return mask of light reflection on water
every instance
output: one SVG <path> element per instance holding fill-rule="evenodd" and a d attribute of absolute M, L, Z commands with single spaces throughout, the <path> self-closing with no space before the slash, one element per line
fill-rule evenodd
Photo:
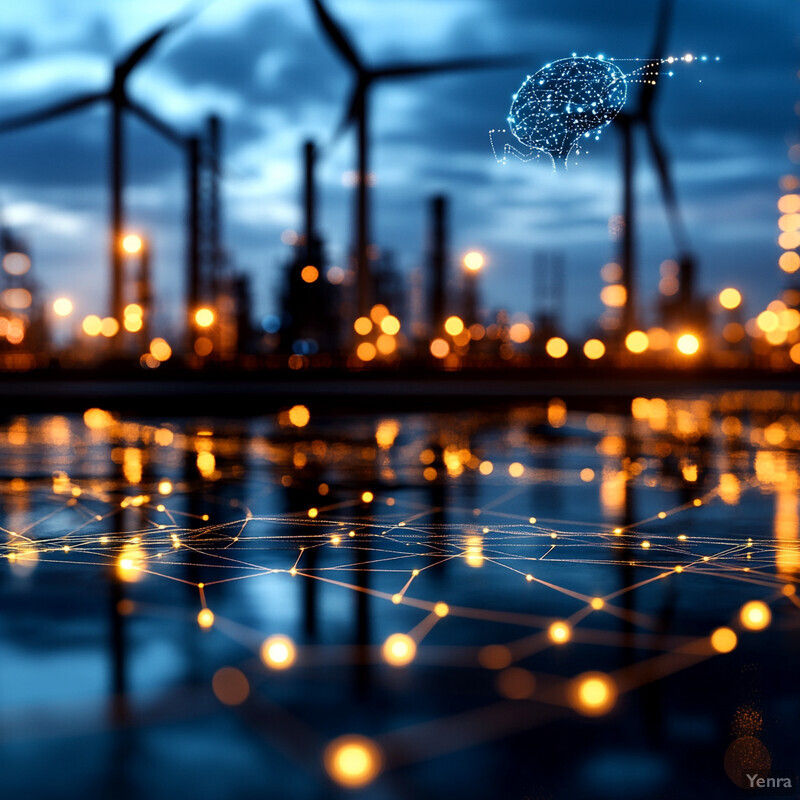
<path fill-rule="evenodd" d="M 638 398 L 627 409 L 572 408 L 562 401 L 489 413 L 344 415 L 294 409 L 256 420 L 132 420 L 95 408 L 83 415 L 8 419 L 0 428 L 2 508 L 6 563 L 0 589 L 9 612 L 0 623 L 1 711 L 5 740 L 21 766 L 11 781 L 13 791 L 50 790 L 56 779 L 31 767 L 41 757 L 83 764 L 75 796 L 97 784 L 157 798 L 192 792 L 203 797 L 255 796 L 269 787 L 301 797 L 331 796 L 320 758 L 326 742 L 343 733 L 364 733 L 382 744 L 388 768 L 365 793 L 372 797 L 485 796 L 497 784 L 510 796 L 651 796 L 668 782 L 673 791 L 720 794 L 731 788 L 721 758 L 735 734 L 762 737 L 777 768 L 790 771 L 791 712 L 799 705 L 790 666 L 799 611 L 788 591 L 800 566 L 797 447 L 800 442 L 800 398 L 773 393 L 678 399 Z M 752 598 L 769 602 L 774 622 L 763 634 L 739 630 L 740 646 L 731 654 L 660 669 L 653 655 L 699 644 L 719 625 L 735 625 L 739 607 Z M 566 681 L 589 669 L 615 676 L 622 694 L 615 710 L 589 722 L 564 705 Z M 134 750 L 107 760 L 100 755 L 115 744 L 106 717 L 115 655 L 123 664 L 129 715 L 140 715 Z M 299 646 L 297 664 L 284 672 L 268 672 L 258 658 L 260 642 L 273 632 L 289 635 Z M 227 665 L 246 675 L 248 700 L 230 710 L 213 695 L 212 676 Z M 415 662 L 404 669 L 380 664 L 380 644 L 399 631 L 418 639 Z M 759 703 L 770 729 L 731 732 L 737 709 Z M 484 668 L 487 646 L 508 648 L 514 657 L 505 672 Z M 185 772 L 185 764 L 206 754 L 221 766 L 205 781 Z M 559 619 L 569 620 L 573 640 L 554 646 L 541 631 Z M 216 617 L 213 629 L 200 632 L 195 617 L 205 601 Z M 162 745 L 175 748 L 173 760 L 153 757 L 142 754 Z M 431 608 L 445 601 L 453 612 L 438 620 Z M 673 767 L 693 762 L 692 782 Z M 510 703 L 490 719 L 487 710 L 505 698 Z M 530 699 L 509 699 L 531 684 Z M 592 597 L 606 600 L 603 610 L 589 608 Z"/>

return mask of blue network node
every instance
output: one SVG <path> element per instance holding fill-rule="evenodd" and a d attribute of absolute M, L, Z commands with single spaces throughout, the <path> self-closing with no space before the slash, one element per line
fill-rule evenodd
<path fill-rule="evenodd" d="M 602 130 L 610 124 L 623 108 L 627 98 L 628 82 L 653 83 L 659 75 L 672 76 L 672 71 L 661 73 L 661 66 L 679 61 L 690 63 L 696 58 L 690 54 L 677 58 L 672 56 L 662 59 L 621 59 L 644 63 L 628 74 L 624 73 L 613 58 L 608 59 L 601 55 L 580 57 L 574 56 L 548 63 L 534 74 L 528 76 L 514 95 L 507 120 L 507 128 L 490 131 L 490 141 L 498 163 L 507 163 L 508 156 L 512 155 L 522 161 L 529 161 L 548 155 L 555 169 L 560 162 L 566 167 L 569 155 L 580 153 L 582 140 L 599 139 Z M 501 148 L 496 141 L 503 134 L 506 139 Z"/>

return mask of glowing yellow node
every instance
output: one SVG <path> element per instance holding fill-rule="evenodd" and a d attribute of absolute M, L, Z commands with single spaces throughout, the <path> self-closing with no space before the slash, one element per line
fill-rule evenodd
<path fill-rule="evenodd" d="M 730 652 L 736 647 L 738 639 L 736 633 L 731 629 L 727 627 L 720 627 L 711 634 L 710 641 L 712 648 L 720 653 L 726 653 Z"/>
<path fill-rule="evenodd" d="M 434 608 L 434 612 L 438 617 L 442 618 L 448 615 L 449 611 L 449 606 L 445 603 L 440 601 L 435 604 Z"/>
<path fill-rule="evenodd" d="M 528 582 L 532 582 L 533 580 L 534 579 L 532 574 L 526 574 L 526 581 Z"/>
<path fill-rule="evenodd" d="M 199 613 L 197 617 L 197 621 L 200 627 L 204 629 L 210 628 L 214 623 L 214 614 L 210 609 L 204 608 Z"/>
<path fill-rule="evenodd" d="M 317 517 L 318 515 L 318 509 L 316 508 L 310 508 L 307 513 L 309 518 L 313 519 Z"/>
<path fill-rule="evenodd" d="M 532 525 L 536 524 L 537 520 L 536 518 L 532 516 L 533 517 L 529 517 L 529 524 L 533 524 Z"/>
<path fill-rule="evenodd" d="M 392 666 L 404 666 L 410 663 L 414 659 L 416 652 L 416 643 L 410 636 L 401 633 L 397 633 L 388 637 L 384 643 L 382 649 L 382 654 L 385 661 Z"/>
<path fill-rule="evenodd" d="M 289 637 L 280 634 L 276 634 L 267 638 L 262 644 L 260 650 L 260 655 L 263 663 L 269 668 L 275 670 L 285 670 L 292 666 L 296 658 L 296 648 L 293 641 Z"/>
<path fill-rule="evenodd" d="M 158 490 L 161 495 L 169 495 L 173 490 L 173 486 L 170 480 L 164 479 L 159 482 L 158 486 Z"/>
<path fill-rule="evenodd" d="M 769 607 L 762 601 L 750 601 L 742 606 L 740 613 L 740 620 L 743 627 L 753 631 L 759 631 L 765 629 L 771 623 L 771 612 Z"/>
<path fill-rule="evenodd" d="M 606 714 L 615 704 L 618 691 L 613 679 L 604 673 L 590 672 L 579 676 L 572 682 L 570 695 L 573 706 L 581 713 L 590 716 Z"/>
<path fill-rule="evenodd" d="M 488 461 L 482 461 L 479 466 L 479 472 L 484 476 L 488 475 L 492 473 L 494 468 L 492 462 Z"/>
<path fill-rule="evenodd" d="M 796 593 L 796 587 L 792 584 L 785 584 L 782 588 L 782 592 L 784 596 L 794 596 Z"/>
<path fill-rule="evenodd" d="M 643 540 L 645 541 L 642 541 L 641 546 L 643 549 L 648 549 L 651 547 L 651 543 L 647 540 Z"/>
<path fill-rule="evenodd" d="M 682 573 L 683 571 L 683 567 L 679 565 L 677 566 L 676 566 L 674 571 L 677 573 Z"/>
<path fill-rule="evenodd" d="M 599 610 L 603 608 L 605 604 L 603 599 L 598 597 L 593 597 L 590 603 L 591 607 L 595 610 Z"/>
<path fill-rule="evenodd" d="M 339 545 L 341 542 L 341 537 L 337 535 L 333 535 L 330 540 L 333 545 Z"/>
<path fill-rule="evenodd" d="M 329 744 L 325 751 L 324 761 L 327 772 L 336 783 L 348 788 L 357 788 L 365 786 L 373 781 L 381 771 L 383 759 L 380 749 L 374 742 L 364 736 L 348 735 L 336 739 Z"/>
<path fill-rule="evenodd" d="M 560 644 L 568 642 L 571 637 L 571 628 L 566 622 L 558 621 L 551 624 L 548 629 L 548 636 L 553 643 Z"/>
<path fill-rule="evenodd" d="M 397 605 L 401 603 L 402 599 L 402 595 L 398 593 L 395 593 L 392 597 L 391 599 L 393 604 Z"/>
<path fill-rule="evenodd" d="M 667 515 L 666 512 L 662 511 L 657 514 L 659 519 L 665 519 Z"/>
<path fill-rule="evenodd" d="M 525 470 L 524 465 L 518 462 L 514 462 L 508 466 L 508 471 L 510 476 L 516 478 L 521 477 L 524 473 Z"/>
<path fill-rule="evenodd" d="M 362 502 L 367 503 L 371 503 L 374 499 L 374 494 L 370 491 L 364 491 L 361 496 Z"/>

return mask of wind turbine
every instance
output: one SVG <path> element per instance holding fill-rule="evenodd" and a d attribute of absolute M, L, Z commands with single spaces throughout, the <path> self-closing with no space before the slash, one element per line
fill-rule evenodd
<path fill-rule="evenodd" d="M 483 58 L 465 58 L 412 64 L 398 63 L 377 67 L 367 65 L 353 46 L 342 28 L 330 15 L 321 0 L 312 0 L 317 18 L 325 34 L 355 75 L 355 83 L 346 112 L 337 130 L 336 137 L 354 124 L 357 130 L 356 240 L 355 244 L 357 268 L 357 307 L 359 315 L 368 314 L 371 298 L 371 279 L 368 252 L 370 240 L 370 214 L 368 194 L 369 157 L 370 138 L 369 133 L 369 107 L 370 89 L 381 80 L 419 77 L 432 74 L 508 66 L 521 62 L 519 57 Z"/>
<path fill-rule="evenodd" d="M 123 255 L 120 244 L 124 229 L 125 142 L 124 129 L 124 111 L 130 111 L 161 135 L 184 148 L 187 140 L 127 95 L 127 83 L 132 73 L 144 61 L 163 38 L 184 25 L 195 16 L 195 12 L 182 15 L 164 25 L 142 41 L 125 56 L 115 63 L 110 87 L 105 91 L 91 92 L 38 110 L 0 121 L 0 134 L 23 129 L 70 114 L 102 102 L 110 103 L 109 127 L 110 149 L 109 175 L 110 183 L 110 217 L 111 313 L 114 318 L 121 322 L 123 314 Z"/>
<path fill-rule="evenodd" d="M 679 206 L 667 155 L 656 132 L 653 110 L 659 80 L 647 80 L 661 65 L 675 0 L 662 0 L 659 11 L 653 43 L 648 63 L 642 71 L 645 77 L 634 112 L 621 112 L 615 120 L 622 134 L 623 202 L 624 227 L 620 257 L 627 300 L 623 310 L 623 337 L 636 326 L 635 209 L 634 175 L 635 169 L 635 127 L 643 128 L 654 166 L 656 170 L 672 236 L 679 254 L 681 293 L 685 309 L 689 306 L 694 263 L 690 248 L 688 235 Z"/>

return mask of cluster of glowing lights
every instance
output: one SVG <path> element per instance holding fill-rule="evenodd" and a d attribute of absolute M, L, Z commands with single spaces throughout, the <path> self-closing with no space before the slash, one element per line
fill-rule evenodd
<path fill-rule="evenodd" d="M 141 331 L 144 325 L 144 311 L 141 305 L 137 303 L 131 303 L 124 308 L 123 315 L 123 326 L 127 332 L 136 333 Z"/>
<path fill-rule="evenodd" d="M 385 562 L 394 563 L 410 544 L 418 544 L 437 536 L 436 557 L 447 556 L 446 548 L 472 568 L 511 567 L 509 573 L 521 586 L 538 584 L 561 590 L 568 589 L 544 582 L 537 570 L 542 563 L 540 545 L 556 547 L 566 538 L 568 549 L 580 543 L 609 547 L 609 564 L 616 563 L 615 545 L 610 545 L 610 537 L 628 537 L 627 541 L 659 557 L 639 564 L 656 569 L 655 577 L 664 578 L 686 572 L 683 579 L 701 562 L 700 574 L 705 576 L 718 560 L 718 576 L 733 580 L 742 569 L 756 579 L 756 584 L 780 589 L 788 602 L 796 592 L 792 583 L 772 585 L 774 577 L 764 568 L 774 556 L 775 542 L 767 539 L 761 546 L 747 539 L 747 555 L 743 554 L 744 546 L 731 548 L 731 542 L 718 535 L 652 533 L 643 541 L 634 526 L 612 529 L 608 526 L 595 533 L 553 526 L 553 520 L 542 520 L 542 526 L 535 517 L 502 514 L 491 521 L 483 515 L 479 524 L 426 527 L 424 523 L 417 529 L 418 517 L 386 520 L 370 514 L 376 524 L 327 518 L 325 509 L 313 507 L 301 522 L 295 513 L 284 518 L 256 518 L 260 525 L 270 520 L 288 529 L 299 522 L 306 527 L 301 534 L 288 534 L 293 547 L 300 543 L 297 568 L 273 570 L 310 579 L 300 560 L 311 539 L 319 547 L 344 545 L 354 536 L 378 537 L 382 546 L 365 545 L 371 554 L 369 562 L 348 555 L 345 563 L 360 569 L 384 570 Z M 481 648 L 473 665 L 497 671 L 495 687 L 500 695 L 508 699 L 539 698 L 568 706 L 582 715 L 597 716 L 612 712 L 620 695 L 632 689 L 624 670 L 610 674 L 594 671 L 561 680 L 552 691 L 537 676 L 515 663 L 528 655 L 516 650 L 519 640 L 509 646 L 492 643 Z M 164 575 L 155 564 L 166 546 L 181 548 L 193 529 L 158 524 L 151 529 L 134 529 L 123 543 L 117 533 L 112 544 L 107 535 L 88 534 L 93 558 L 95 547 L 110 546 L 118 577 L 126 583 Z M 400 631 L 389 636 L 379 649 L 383 661 L 392 668 L 409 667 L 425 646 L 421 641 L 433 625 L 450 616 L 472 618 L 477 609 L 423 601 L 406 590 L 421 570 L 409 568 L 393 595 L 382 595 L 394 605 L 425 610 L 424 622 L 407 633 Z M 379 775 L 385 763 L 382 746 L 362 736 L 350 735 L 332 740 L 325 750 L 324 765 L 332 780 L 351 789 L 367 785 Z M 703 429 L 700 423 L 688 418 L 690 407 L 699 418 L 704 414 L 711 420 L 713 410 L 706 400 L 669 403 L 659 398 L 636 398 L 630 408 L 635 420 L 648 423 L 655 432 L 682 434 L 688 440 Z M 692 645 L 703 657 L 733 652 L 743 631 L 764 631 L 773 621 L 769 603 L 754 598 L 741 606 L 735 620 L 697 639 Z M 568 650 L 574 640 L 584 645 L 580 621 L 588 610 L 616 612 L 616 593 L 603 597 L 567 592 L 583 606 L 579 614 L 567 619 L 533 621 L 535 647 L 554 645 Z M 247 549 L 246 561 L 237 561 L 237 549 L 231 546 L 231 532 L 239 529 L 240 520 L 234 525 L 207 526 L 203 553 L 213 553 L 215 541 L 224 551 L 224 569 L 242 569 L 246 577 L 262 577 L 273 569 L 258 564 L 256 574 L 249 574 L 259 548 L 287 549 L 285 544 L 273 544 L 279 537 L 254 535 Z M 279 672 L 319 655 L 316 644 L 305 651 L 285 635 L 275 633 L 251 646 L 267 669 Z M 31 540 L 18 549 L 13 538 L 6 545 L 6 558 L 17 567 L 31 566 L 38 557 L 37 550 L 48 554 L 57 549 L 69 553 L 74 543 L 76 553 L 86 541 L 84 531 L 79 538 Z M 214 673 L 212 688 L 219 701 L 227 705 L 239 705 L 248 699 L 251 685 L 243 672 L 232 667 L 223 667 Z M 123 426 L 113 415 L 96 407 L 87 410 L 82 419 L 94 438 L 105 441 L 110 429 Z M 443 461 L 456 459 L 487 476 L 499 474 L 491 462 L 448 445 L 444 448 Z M 161 499 L 138 493 L 121 501 L 122 508 L 139 509 L 145 521 L 151 514 L 168 512 Z M 203 602 L 195 621 L 200 628 L 221 631 L 234 627 L 206 606 L 206 584 L 197 584 Z M 385 451 L 396 445 L 402 424 L 394 419 L 383 419 L 375 429 L 375 442 Z M 719 487 L 683 506 L 661 511 L 651 519 L 663 520 L 673 513 L 699 508 L 715 497 L 727 503 L 722 475 Z M 201 429 L 183 445 L 198 451 L 198 469 L 205 475 L 199 456 L 211 456 L 212 430 Z M 53 491 L 74 501 L 81 496 L 81 487 L 62 473 L 53 477 Z M 754 444 L 758 442 L 736 417 L 726 415 L 719 424 L 724 436 L 747 436 Z M 566 403 L 554 399 L 547 405 L 547 422 L 555 427 L 566 424 Z M 359 488 L 348 502 L 395 504 L 378 492 Z M 512 478 L 539 481 L 534 469 L 516 460 L 508 465 L 507 472 Z M 311 417 L 305 406 L 294 406 L 284 413 L 290 424 L 303 428 Z M 157 492 L 164 498 L 171 497 L 176 487 L 168 478 L 162 478 L 137 492 Z M 763 434 L 767 442 L 778 448 L 787 436 L 767 432 L 789 424 L 785 419 L 764 429 Z M 755 477 L 767 482 L 770 461 L 761 450 L 756 457 Z M 612 452 L 621 457 L 624 450 L 614 450 L 614 433 L 607 433 L 597 451 L 606 459 Z M 519 569 L 524 535 L 537 551 L 529 566 Z M 173 443 L 172 433 L 163 428 L 147 431 L 161 447 Z M 141 481 L 142 453 L 133 447 L 125 447 L 124 461 L 138 461 L 137 483 Z M 589 484 L 600 475 L 588 466 L 580 470 L 580 480 Z M 419 461 L 428 468 L 437 456 L 428 449 L 421 451 Z M 597 433 L 603 430 L 603 422 L 587 418 L 587 429 Z M 682 463 L 685 481 L 697 481 L 697 469 L 690 478 L 691 465 Z M 638 474 L 631 465 L 623 483 Z M 328 494 L 329 485 L 319 485 L 320 496 Z M 776 462 L 773 466 L 776 474 L 787 467 Z M 691 540 L 695 539 L 699 550 L 690 552 Z M 82 491 L 88 494 L 95 490 L 86 485 Z M 340 586 L 353 588 L 351 582 L 343 581 Z M 670 558 L 665 570 L 663 556 Z M 507 552 L 504 543 L 514 543 Z M 306 465 L 294 462 L 298 470 Z M 741 558 L 737 567 L 731 560 Z M 674 417 L 675 430 L 669 427 Z M 235 574 L 228 580 L 239 580 Z M 684 563 L 674 564 L 679 557 Z M 136 450 L 136 458 L 128 450 Z"/>
<path fill-rule="evenodd" d="M 89 315 L 82 320 L 82 328 L 85 334 L 91 337 L 95 337 L 102 336 L 106 338 L 113 338 L 119 331 L 119 323 L 115 318 L 111 317 L 100 318 L 98 315 Z"/>
<path fill-rule="evenodd" d="M 357 335 L 363 337 L 375 334 L 374 340 L 362 341 L 356 346 L 356 357 L 362 362 L 370 362 L 380 355 L 386 357 L 394 355 L 398 348 L 398 338 L 401 328 L 401 323 L 398 317 L 390 313 L 389 309 L 384 304 L 377 304 L 372 307 L 368 316 L 361 316 L 354 321 L 353 328 Z"/>

